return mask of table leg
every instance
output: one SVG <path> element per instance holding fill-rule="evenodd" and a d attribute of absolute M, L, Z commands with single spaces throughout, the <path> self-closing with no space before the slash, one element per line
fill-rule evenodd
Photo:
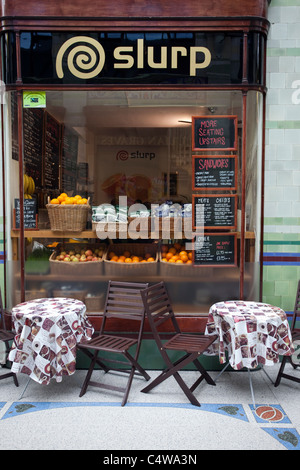
<path fill-rule="evenodd" d="M 252 398 L 254 409 L 256 409 L 256 406 L 255 401 L 253 388 L 251 376 L 251 372 L 250 372 L 249 368 L 247 368 L 249 379 L 250 387 Z"/>
<path fill-rule="evenodd" d="M 228 362 L 219 373 L 215 379 L 214 378 L 215 383 L 217 380 L 227 368 L 229 366 L 229 362 Z"/>
<path fill-rule="evenodd" d="M 17 399 L 20 400 L 21 400 L 29 384 L 30 379 L 31 381 L 30 377 L 29 377 L 27 382 L 19 398 Z"/>

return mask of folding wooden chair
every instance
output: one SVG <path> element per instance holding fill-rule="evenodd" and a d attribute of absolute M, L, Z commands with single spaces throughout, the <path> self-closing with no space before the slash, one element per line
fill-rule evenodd
<path fill-rule="evenodd" d="M 277 387 L 280 383 L 282 377 L 295 382 L 300 383 L 300 377 L 296 377 L 283 372 L 285 368 L 287 362 L 290 362 L 294 369 L 300 366 L 300 361 L 299 348 L 294 355 L 297 355 L 298 363 L 294 363 L 293 356 L 283 356 L 282 362 L 274 385 Z M 300 316 L 300 280 L 299 280 L 296 294 L 296 298 L 291 326 L 291 331 L 293 344 L 296 340 L 300 340 L 300 328 L 295 328 L 297 316 Z"/>
<path fill-rule="evenodd" d="M 0 291 L 0 316 L 1 314 L 0 323 L 0 340 L 4 342 L 5 346 L 5 358 L 6 360 L 10 350 L 10 342 L 14 340 L 14 336 L 15 336 L 13 332 L 9 330 L 7 330 L 5 319 L 6 313 L 3 307 L 1 288 Z M 17 387 L 18 387 L 18 382 L 16 374 L 12 372 L 8 372 L 8 373 L 0 375 L 0 380 L 11 377 L 13 377 L 14 382 Z"/>
<path fill-rule="evenodd" d="M 126 404 L 133 378 L 135 374 L 143 376 L 148 381 L 150 377 L 143 368 L 139 365 L 138 360 L 143 332 L 145 313 L 140 291 L 149 285 L 146 283 L 135 283 L 116 281 L 109 281 L 104 310 L 102 323 L 99 335 L 94 337 L 91 341 L 87 341 L 78 345 L 79 349 L 92 349 L 94 352 L 90 365 L 79 396 L 84 396 L 89 385 L 101 388 L 123 392 L 122 407 Z M 112 335 L 106 332 L 108 318 L 114 318 L 126 320 L 134 320 L 139 322 L 139 326 L 137 339 L 120 335 Z M 106 373 L 111 370 L 128 373 L 129 377 L 125 388 L 107 384 L 92 381 L 91 377 L 96 364 L 99 364 Z M 134 356 L 128 352 L 132 346 L 136 347 Z M 106 357 L 99 357 L 99 352 L 108 353 Z M 108 367 L 105 363 L 113 363 L 114 367 Z M 115 366 L 121 364 L 123 368 Z"/>
<path fill-rule="evenodd" d="M 164 282 L 160 282 L 142 291 L 141 293 L 149 323 L 151 327 L 154 338 L 167 367 L 160 375 L 141 391 L 146 393 L 170 377 L 173 376 L 187 397 L 193 405 L 201 406 L 198 401 L 192 393 L 204 378 L 210 386 L 216 384 L 201 364 L 198 359 L 201 354 L 215 341 L 217 335 L 211 336 L 196 334 L 187 334 L 181 332 L 175 317 L 167 291 Z M 194 364 L 200 373 L 200 376 L 193 385 L 189 388 L 180 375 L 177 372 L 190 363 Z M 174 331 L 173 336 L 164 343 L 158 328 L 167 321 L 170 321 Z M 173 363 L 168 355 L 168 351 L 186 352 L 185 355 Z"/>

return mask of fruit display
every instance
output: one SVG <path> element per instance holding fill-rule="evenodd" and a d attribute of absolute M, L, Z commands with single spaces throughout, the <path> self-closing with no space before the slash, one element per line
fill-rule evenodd
<path fill-rule="evenodd" d="M 192 254 L 192 250 L 186 250 L 184 245 L 183 245 L 179 243 L 175 243 L 172 245 L 162 245 L 161 250 L 161 261 L 163 262 L 170 263 L 183 264 L 187 265 L 192 264 L 193 255 Z"/>
<path fill-rule="evenodd" d="M 150 252 L 146 252 L 145 254 L 141 256 L 134 252 L 135 251 L 123 250 L 120 255 L 116 254 L 113 250 L 108 253 L 107 259 L 114 262 L 121 263 L 126 263 L 128 264 L 135 263 L 156 262 L 155 258 Z"/>
<path fill-rule="evenodd" d="M 54 205 L 58 204 L 59 205 L 87 205 L 88 203 L 88 199 L 83 197 L 79 195 L 77 195 L 70 197 L 66 193 L 62 192 L 57 198 L 54 198 L 50 200 L 50 204 Z"/>
<path fill-rule="evenodd" d="M 35 189 L 35 185 L 34 181 L 32 177 L 27 175 L 28 174 L 24 174 L 23 177 L 23 182 L 24 198 L 27 199 L 32 199 L 32 194 L 34 193 Z"/>
<path fill-rule="evenodd" d="M 104 248 L 95 248 L 91 249 L 86 247 L 87 248 L 82 248 L 74 246 L 72 249 L 68 249 L 62 246 L 56 254 L 54 260 L 64 262 L 80 263 L 85 262 L 91 262 L 98 261 L 102 260 L 102 257 L 104 252 Z"/>

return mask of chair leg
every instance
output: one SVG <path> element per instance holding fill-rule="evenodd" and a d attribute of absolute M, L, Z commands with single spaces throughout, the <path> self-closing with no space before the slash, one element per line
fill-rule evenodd
<path fill-rule="evenodd" d="M 81 397 L 85 394 L 93 372 L 95 365 L 97 361 L 98 351 L 95 351 L 95 353 L 92 360 L 86 376 L 84 381 L 80 392 L 79 397 Z"/>
<path fill-rule="evenodd" d="M 179 374 L 178 371 L 182 369 L 186 365 L 195 360 L 198 355 L 196 352 L 192 355 L 188 354 L 184 356 L 181 360 L 177 361 L 175 364 L 169 363 L 169 367 L 166 369 L 155 379 L 147 386 L 141 390 L 144 394 L 148 392 L 167 379 L 171 376 L 173 376 L 184 393 L 192 404 L 196 406 L 201 406 L 200 404 L 193 394 L 191 389 L 188 387 Z M 190 358 L 194 357 L 194 359 Z"/>

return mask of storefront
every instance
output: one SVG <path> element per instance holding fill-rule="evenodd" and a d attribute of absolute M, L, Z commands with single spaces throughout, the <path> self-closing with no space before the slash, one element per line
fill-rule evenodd
<path fill-rule="evenodd" d="M 85 301 L 94 324 L 98 327 L 108 279 L 142 280 L 152 282 L 166 280 L 181 326 L 186 330 L 203 331 L 210 305 L 224 299 L 261 299 L 263 213 L 265 86 L 265 56 L 268 27 L 266 0 L 252 1 L 245 5 L 229 0 L 220 2 L 158 1 L 147 4 L 122 0 L 117 6 L 99 0 L 83 7 L 80 1 L 54 5 L 44 2 L 2 2 L 1 39 L 3 99 L 1 104 L 2 120 L 2 147 L 5 295 L 7 306 L 37 296 L 75 295 Z"/>

